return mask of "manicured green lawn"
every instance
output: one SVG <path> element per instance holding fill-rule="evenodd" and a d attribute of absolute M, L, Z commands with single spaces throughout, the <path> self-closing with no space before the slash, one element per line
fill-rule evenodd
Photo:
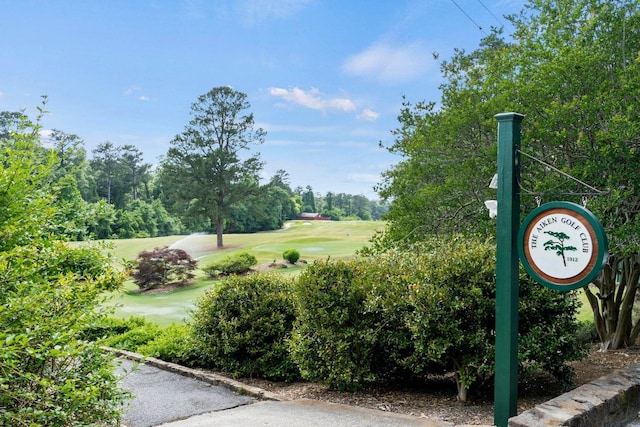
<path fill-rule="evenodd" d="M 225 248 L 221 250 L 216 249 L 216 235 L 197 234 L 186 236 L 173 236 L 144 239 L 130 239 L 109 241 L 113 248 L 109 251 L 118 259 L 134 260 L 139 252 L 163 246 L 171 246 L 187 250 L 203 266 L 212 261 L 236 252 L 246 251 L 256 256 L 259 264 L 282 260 L 282 253 L 289 248 L 300 251 L 301 259 L 310 262 L 319 259 L 347 259 L 353 256 L 357 250 L 365 246 L 375 231 L 383 229 L 385 223 L 369 221 L 339 222 L 321 221 L 312 222 L 290 221 L 283 230 L 259 233 L 224 235 Z M 198 283 L 187 288 L 164 294 L 138 294 L 136 285 L 131 282 L 126 282 L 124 290 L 114 295 L 109 304 L 116 307 L 115 315 L 122 317 L 140 316 L 164 326 L 185 320 L 189 315 L 189 311 L 194 305 L 195 300 L 216 284 L 215 280 L 207 279 L 202 271 L 197 272 Z M 592 314 L 584 293 L 580 290 L 579 295 L 582 307 L 578 314 L 578 320 L 592 320 Z M 282 274 L 298 274 L 300 267 L 294 267 L 277 271 Z"/>
<path fill-rule="evenodd" d="M 130 239 L 109 241 L 112 247 L 109 251 L 118 259 L 134 260 L 139 252 L 163 246 L 170 246 L 188 251 L 203 266 L 212 261 L 236 252 L 245 251 L 255 255 L 260 265 L 276 260 L 281 263 L 283 251 L 294 248 L 300 252 L 301 259 L 308 262 L 329 257 L 333 259 L 347 259 L 354 256 L 356 251 L 366 245 L 375 231 L 384 229 L 384 222 L 364 221 L 347 221 L 343 222 L 321 221 L 310 222 L 300 221 L 289 221 L 282 230 L 250 234 L 233 234 L 224 236 L 224 249 L 220 250 L 216 249 L 216 235 L 199 234 L 145 239 Z M 207 278 L 198 270 L 197 275 L 198 283 L 187 288 L 163 294 L 140 294 L 136 292 L 137 286 L 132 282 L 126 282 L 124 290 L 113 295 L 108 305 L 115 306 L 115 314 L 120 317 L 140 316 L 164 326 L 185 320 L 189 315 L 189 311 L 194 305 L 195 300 L 218 282 Z M 277 270 L 283 274 L 298 274 L 300 267 Z"/>

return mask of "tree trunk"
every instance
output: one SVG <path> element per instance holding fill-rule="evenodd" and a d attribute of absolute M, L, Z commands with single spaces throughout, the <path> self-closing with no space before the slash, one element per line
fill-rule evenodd
<path fill-rule="evenodd" d="M 611 256 L 600 275 L 593 283 L 598 291 L 595 295 L 588 286 L 583 288 L 594 315 L 594 323 L 601 342 L 601 351 L 620 349 L 633 344 L 640 333 L 640 323 L 637 319 L 634 326 L 633 319 L 633 309 L 639 284 L 640 274 L 640 264 L 638 260 L 638 254 L 622 258 Z"/>
<path fill-rule="evenodd" d="M 467 403 L 468 387 L 461 380 L 458 374 L 457 376 L 457 373 L 455 377 L 457 389 L 457 400 L 462 403 Z"/>
<path fill-rule="evenodd" d="M 217 248 L 223 248 L 223 220 L 222 215 L 218 214 L 215 219 L 216 226 L 217 242 Z"/>

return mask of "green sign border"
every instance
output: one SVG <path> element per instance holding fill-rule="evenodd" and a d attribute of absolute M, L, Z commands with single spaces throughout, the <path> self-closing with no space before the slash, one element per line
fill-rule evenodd
<path fill-rule="evenodd" d="M 608 255 L 608 241 L 603 227 L 595 216 L 590 211 L 575 203 L 560 201 L 546 203 L 542 205 L 530 212 L 523 222 L 520 228 L 517 241 L 519 258 L 528 274 L 541 284 L 549 288 L 561 291 L 567 291 L 576 289 L 589 284 L 596 278 L 607 261 Z M 565 209 L 576 213 L 585 219 L 592 228 L 594 232 L 591 237 L 593 241 L 597 242 L 597 251 L 595 262 L 591 267 L 591 270 L 583 277 L 575 282 L 563 283 L 553 282 L 542 276 L 534 269 L 525 255 L 525 233 L 531 222 L 545 212 L 555 209 Z"/>

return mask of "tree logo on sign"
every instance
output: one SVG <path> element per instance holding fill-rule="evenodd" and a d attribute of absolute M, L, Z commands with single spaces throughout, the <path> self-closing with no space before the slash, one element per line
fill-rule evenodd
<path fill-rule="evenodd" d="M 543 244 L 545 251 L 550 250 L 555 250 L 557 255 L 562 257 L 563 263 L 566 268 L 567 265 L 565 251 L 577 251 L 577 248 L 574 246 L 564 246 L 564 241 L 570 239 L 570 236 L 569 236 L 563 232 L 549 231 L 544 231 L 544 233 L 556 238 L 558 240 L 549 240 Z"/>

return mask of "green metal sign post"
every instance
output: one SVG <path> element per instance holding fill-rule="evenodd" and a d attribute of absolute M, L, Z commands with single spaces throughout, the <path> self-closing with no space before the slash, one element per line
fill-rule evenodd
<path fill-rule="evenodd" d="M 524 116 L 517 113 L 502 113 L 495 116 L 498 122 L 498 156 L 497 160 L 498 172 L 497 205 L 496 292 L 496 331 L 495 354 L 494 422 L 497 427 L 507 427 L 509 418 L 516 415 L 517 410 L 518 356 L 518 289 L 519 263 L 517 243 L 518 238 L 520 202 L 518 189 L 519 171 L 520 124 Z"/>

